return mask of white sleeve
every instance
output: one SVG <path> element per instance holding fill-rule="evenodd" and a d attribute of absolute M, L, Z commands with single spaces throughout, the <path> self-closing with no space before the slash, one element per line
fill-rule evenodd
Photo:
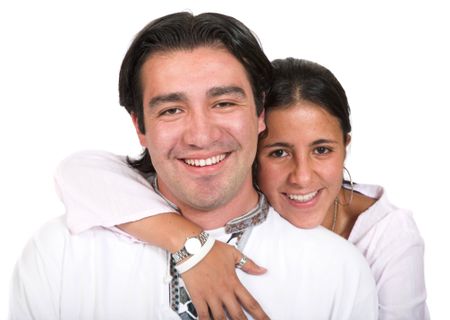
<path fill-rule="evenodd" d="M 53 232 L 39 232 L 29 241 L 15 267 L 11 283 L 11 287 L 9 299 L 9 320 L 47 319 L 50 320 L 59 319 L 60 291 L 62 275 L 62 268 L 65 243 L 64 229 L 62 227 L 57 233 Z M 53 222 L 47 226 L 45 231 L 49 231 L 49 228 L 56 230 L 52 225 L 57 225 Z"/>
<path fill-rule="evenodd" d="M 397 220 L 395 225 L 396 233 L 392 238 L 387 248 L 383 250 L 384 254 L 379 257 L 379 266 L 383 271 L 377 280 L 378 291 L 380 307 L 380 319 L 385 320 L 397 319 L 420 320 L 429 319 L 428 309 L 426 303 L 426 290 L 424 276 L 424 244 L 422 239 L 412 217 L 409 213 L 401 212 L 405 214 L 398 214 L 402 219 Z"/>
<path fill-rule="evenodd" d="M 369 320 L 379 320 L 379 305 L 377 292 L 373 275 L 365 260 L 364 261 L 364 265 L 361 265 L 358 283 L 357 291 L 351 313 L 349 320 L 358 320 L 362 319 Z M 356 273 L 351 276 L 356 277 Z"/>
<path fill-rule="evenodd" d="M 60 163 L 55 175 L 55 183 L 58 194 L 66 209 L 68 227 L 73 234 L 98 226 L 109 227 L 142 219 L 146 217 L 162 213 L 175 211 L 163 199 L 156 194 L 147 180 L 139 173 L 128 165 L 125 157 L 101 151 L 85 151 L 71 155 Z"/>

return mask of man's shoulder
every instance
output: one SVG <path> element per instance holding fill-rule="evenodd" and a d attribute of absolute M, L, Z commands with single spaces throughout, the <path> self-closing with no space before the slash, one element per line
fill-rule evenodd
<path fill-rule="evenodd" d="M 321 241 L 326 241 L 337 240 L 341 243 L 347 243 L 348 241 L 339 236 L 325 228 L 321 226 L 319 226 L 312 228 L 300 228 L 295 226 L 288 221 L 279 214 L 272 206 L 269 210 L 265 223 L 261 225 L 264 228 L 273 229 L 275 233 L 278 233 L 284 237 L 294 237 L 307 238 L 316 240 Z"/>
<path fill-rule="evenodd" d="M 23 253 L 23 257 L 27 257 L 38 256 L 42 258 L 59 259 L 63 257 L 68 248 L 74 249 L 82 243 L 92 238 L 95 238 L 95 233 L 102 232 L 106 232 L 100 228 L 94 228 L 78 234 L 72 234 L 68 228 L 66 220 L 68 216 L 64 215 L 61 215 L 46 222 L 32 235 L 24 249 Z"/>
<path fill-rule="evenodd" d="M 70 236 L 70 233 L 66 225 L 65 219 L 64 215 L 53 218 L 48 221 L 41 226 L 32 236 L 31 241 L 45 244 L 49 246 L 52 245 L 58 245 L 58 243 L 54 243 L 58 240 L 61 240 Z"/>
<path fill-rule="evenodd" d="M 280 292 L 280 300 L 302 306 L 298 301 L 306 301 L 304 308 L 318 311 L 319 306 L 331 309 L 338 306 L 343 309 L 338 311 L 338 314 L 352 313 L 358 308 L 365 312 L 371 312 L 377 308 L 375 281 L 367 262 L 357 248 L 345 239 L 320 226 L 312 229 L 302 229 L 295 227 L 271 209 L 268 214 L 266 221 L 253 229 L 248 241 L 245 246 L 244 253 L 269 270 L 263 277 L 265 282 L 276 292 Z M 240 277 L 255 293 L 262 290 L 261 284 L 245 274 Z M 259 302 L 264 304 L 266 298 L 273 299 L 258 294 Z M 280 303 L 281 308 L 287 308 Z"/>
<path fill-rule="evenodd" d="M 24 249 L 19 260 L 19 265 L 23 268 L 29 269 L 34 268 L 40 265 L 45 265 L 47 269 L 56 272 L 60 272 L 63 268 L 67 274 L 71 273 L 67 270 L 72 270 L 74 274 L 83 268 L 87 270 L 94 265 L 102 271 L 104 268 L 119 269 L 123 266 L 119 261 L 134 259 L 135 255 L 144 256 L 150 261 L 160 261 L 164 262 L 166 256 L 164 250 L 137 242 L 129 237 L 110 229 L 98 227 L 87 230 L 76 234 L 72 234 L 67 227 L 65 216 L 61 216 L 47 222 L 39 229 L 35 233 L 30 239 Z M 85 264 L 86 261 L 91 261 L 91 266 Z"/>
<path fill-rule="evenodd" d="M 37 268 L 41 265 L 51 265 L 54 272 L 53 266 L 60 265 L 70 234 L 65 224 L 64 216 L 61 216 L 50 220 L 40 227 L 30 238 L 24 248 L 18 262 L 19 269 L 30 269 Z"/>
<path fill-rule="evenodd" d="M 357 248 L 351 243 L 345 239 L 323 227 L 319 226 L 314 228 L 308 229 L 297 228 L 282 217 L 271 207 L 266 222 L 262 224 L 260 228 L 253 230 L 256 234 L 260 233 L 265 235 L 265 239 L 269 241 L 276 241 L 280 244 L 282 244 L 289 250 L 294 250 L 298 252 L 302 250 L 312 251 L 320 256 L 325 255 L 332 259 L 341 259 L 347 257 L 354 261 L 359 261 L 366 265 L 365 259 Z"/>

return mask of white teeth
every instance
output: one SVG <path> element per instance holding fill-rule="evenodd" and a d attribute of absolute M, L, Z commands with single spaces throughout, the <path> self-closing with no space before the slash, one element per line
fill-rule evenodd
<path fill-rule="evenodd" d="M 305 202 L 309 201 L 314 198 L 318 191 L 316 191 L 305 195 L 293 194 L 289 194 L 287 195 L 289 199 L 301 202 Z"/>
<path fill-rule="evenodd" d="M 220 154 L 222 155 L 215 156 L 205 159 L 184 159 L 184 162 L 189 165 L 191 166 L 202 167 L 216 164 L 222 161 L 226 156 L 225 154 Z"/>

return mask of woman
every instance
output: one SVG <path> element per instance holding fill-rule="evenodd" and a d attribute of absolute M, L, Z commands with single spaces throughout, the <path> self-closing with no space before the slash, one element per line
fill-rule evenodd
<path fill-rule="evenodd" d="M 409 212 L 395 207 L 389 203 L 382 187 L 354 184 L 349 177 L 345 182 L 343 177 L 346 148 L 350 142 L 351 127 L 349 117 L 350 111 L 344 89 L 330 71 L 319 65 L 308 61 L 289 58 L 274 61 L 274 80 L 266 104 L 266 119 L 267 129 L 260 137 L 257 160 L 255 167 L 260 188 L 276 211 L 291 223 L 300 228 L 312 228 L 321 225 L 342 236 L 357 246 L 368 261 L 376 280 L 379 298 L 380 319 L 428 319 L 423 271 L 423 242 Z M 159 197 L 149 198 L 149 184 L 143 177 L 126 165 L 124 159 L 108 154 L 91 152 L 77 155 L 65 161 L 56 176 L 68 213 L 68 225 L 75 233 L 94 226 L 112 227 L 118 225 L 120 229 L 136 238 L 161 247 L 173 253 L 181 249 L 187 237 L 200 234 L 202 230 L 176 213 L 159 214 L 172 211 Z M 210 308 L 213 315 L 218 305 L 223 305 L 232 314 L 237 314 L 236 299 L 255 317 L 263 317 L 257 310 L 254 300 L 239 283 L 234 272 L 235 264 L 247 272 L 259 274 L 266 272 L 229 245 L 216 242 L 209 254 L 181 275 L 197 308 Z M 99 201 L 98 195 L 90 194 L 88 184 L 100 184 L 103 191 L 104 201 Z M 113 204 L 115 195 L 128 199 L 129 206 L 122 208 Z M 234 302 L 229 303 L 229 294 L 234 295 Z M 213 278 L 232 280 L 219 282 Z M 95 195 L 95 202 L 88 200 Z"/>

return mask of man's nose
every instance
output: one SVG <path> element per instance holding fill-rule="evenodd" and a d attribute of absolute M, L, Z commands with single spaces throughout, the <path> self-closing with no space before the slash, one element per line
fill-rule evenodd
<path fill-rule="evenodd" d="M 219 139 L 220 135 L 220 129 L 218 124 L 214 117 L 209 116 L 207 112 L 203 111 L 193 111 L 185 124 L 186 127 L 184 136 L 184 140 L 186 144 L 200 148 L 206 148 L 211 144 Z"/>

